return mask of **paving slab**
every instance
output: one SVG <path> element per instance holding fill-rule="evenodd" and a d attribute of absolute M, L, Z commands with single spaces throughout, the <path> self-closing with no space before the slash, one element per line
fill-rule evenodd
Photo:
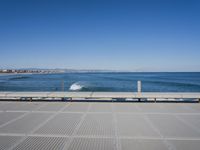
<path fill-rule="evenodd" d="M 47 104 L 43 106 L 38 108 L 37 111 L 58 111 L 62 108 L 66 106 L 66 103 L 56 102 L 48 102 L 50 103 L 45 103 Z"/>
<path fill-rule="evenodd" d="M 77 133 L 77 135 L 84 136 L 104 136 L 108 137 L 116 135 L 114 133 L 114 129 L 113 118 L 111 114 L 100 114 L 94 113 L 96 114 L 87 114 Z"/>
<path fill-rule="evenodd" d="M 89 103 L 82 102 L 76 103 L 77 102 L 73 102 L 69 104 L 63 111 L 70 112 L 86 112 L 87 111 L 89 107 Z"/>
<path fill-rule="evenodd" d="M 165 144 L 163 140 L 158 140 L 152 139 L 154 140 L 150 139 L 152 140 L 146 139 L 139 139 L 141 140 L 135 139 L 121 139 L 121 149 L 124 150 L 168 150 L 168 146 Z"/>
<path fill-rule="evenodd" d="M 93 103 L 90 108 L 89 111 L 90 112 L 111 112 L 112 111 L 111 106 L 111 104 L 109 103 Z"/>
<path fill-rule="evenodd" d="M 6 123 L 13 120 L 14 119 L 18 118 L 19 117 L 25 113 L 22 112 L 1 112 L 0 115 L 0 126 L 1 126 Z"/>
<path fill-rule="evenodd" d="M 199 150 L 200 148 L 200 140 L 169 140 L 170 143 L 174 146 L 176 150 Z"/>
<path fill-rule="evenodd" d="M 16 146 L 13 150 L 62 150 L 67 142 L 67 138 L 59 137 L 27 137 L 26 139 Z"/>
<path fill-rule="evenodd" d="M 143 137 L 156 138 L 160 137 L 158 133 L 154 130 L 150 123 L 146 120 L 144 115 L 126 114 L 118 114 L 117 117 L 117 124 L 119 136 L 124 137 Z"/>
<path fill-rule="evenodd" d="M 199 132 L 193 128 L 186 124 L 182 121 L 177 118 L 173 115 L 169 115 L 163 114 L 164 115 L 159 114 L 159 115 L 154 114 L 152 115 L 153 114 L 149 115 L 148 116 L 150 120 L 157 129 L 159 130 L 163 137 L 172 138 L 200 138 L 200 132 Z"/>
<path fill-rule="evenodd" d="M 126 112 L 134 112 L 132 113 L 136 112 L 140 112 L 140 110 L 137 105 L 136 105 L 133 103 L 117 103 L 113 104 L 114 106 L 114 111 L 119 113 Z"/>
<path fill-rule="evenodd" d="M 68 149 L 69 150 L 116 150 L 116 144 L 114 140 L 115 139 L 107 138 L 74 138 Z"/>
<path fill-rule="evenodd" d="M 20 133 L 24 134 L 29 133 L 41 123 L 51 115 L 50 113 L 31 113 L 21 118 L 14 121 L 15 122 L 10 122 L 10 123 L 4 126 L 0 127 L 0 133 Z"/>
<path fill-rule="evenodd" d="M 58 135 L 72 135 L 73 132 L 80 121 L 82 116 L 82 114 L 64 113 L 56 115 L 54 118 L 53 118 L 47 122 L 36 131 L 33 133 L 38 134 L 43 134 Z"/>
<path fill-rule="evenodd" d="M 21 138 L 22 140 L 22 137 L 18 136 L 0 136 L 0 150 L 7 150 L 16 144 L 16 143 L 20 141 Z"/>

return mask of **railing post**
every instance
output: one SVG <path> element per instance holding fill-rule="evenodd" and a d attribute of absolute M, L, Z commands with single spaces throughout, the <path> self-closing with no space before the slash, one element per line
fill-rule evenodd
<path fill-rule="evenodd" d="M 141 97 L 140 99 L 141 96 L 141 94 L 142 88 L 141 81 L 137 81 L 137 85 L 138 99 L 139 103 L 141 101 Z"/>
<path fill-rule="evenodd" d="M 141 81 L 137 81 L 137 88 L 138 94 L 140 94 L 142 90 L 142 88 Z"/>

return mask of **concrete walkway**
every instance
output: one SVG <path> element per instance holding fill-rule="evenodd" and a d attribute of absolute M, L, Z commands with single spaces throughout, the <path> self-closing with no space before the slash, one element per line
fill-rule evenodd
<path fill-rule="evenodd" d="M 27 149 L 34 150 L 112 150 L 192 150 L 199 150 L 200 144 L 200 103 L 117 103 L 103 102 L 99 103 L 89 102 L 0 102 L 0 150 L 23 150 Z"/>

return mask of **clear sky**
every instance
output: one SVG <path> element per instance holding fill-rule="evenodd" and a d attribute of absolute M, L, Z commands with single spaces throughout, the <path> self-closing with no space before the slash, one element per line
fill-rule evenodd
<path fill-rule="evenodd" d="M 61 68 L 84 69 L 109 69 L 120 70 L 143 71 L 200 71 L 200 0 L 120 0 L 122 1 L 114 0 L 0 0 L 0 68 Z"/>

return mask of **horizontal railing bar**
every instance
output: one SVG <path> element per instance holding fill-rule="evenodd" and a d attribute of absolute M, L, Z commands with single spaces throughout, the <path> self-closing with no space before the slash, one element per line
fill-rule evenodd
<path fill-rule="evenodd" d="M 150 98 L 154 99 L 163 98 L 180 98 L 178 99 L 185 98 L 195 98 L 200 99 L 200 92 L 138 92 L 140 93 L 136 92 L 0 92 L 0 98 Z"/>

